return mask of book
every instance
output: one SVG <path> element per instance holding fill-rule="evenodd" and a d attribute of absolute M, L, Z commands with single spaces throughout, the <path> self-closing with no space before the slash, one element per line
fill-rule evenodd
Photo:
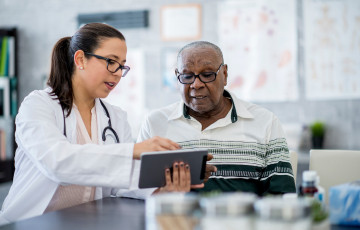
<path fill-rule="evenodd" d="M 0 58 L 0 76 L 5 76 L 6 67 L 7 59 L 7 49 L 8 39 L 5 35 L 2 39 L 1 49 Z"/>
<path fill-rule="evenodd" d="M 10 115 L 14 117 L 17 115 L 18 106 L 17 99 L 17 78 L 10 75 L 10 113 L 11 113 Z"/>
<path fill-rule="evenodd" d="M 7 159 L 6 152 L 6 133 L 5 131 L 1 129 L 0 132 L 0 160 L 3 161 Z"/>
<path fill-rule="evenodd" d="M 2 116 L 6 117 L 10 116 L 10 101 L 9 82 L 9 78 L 7 77 L 0 77 L 0 116 Z"/>
<path fill-rule="evenodd" d="M 15 76 L 15 38 L 13 36 L 9 36 L 11 37 L 8 37 L 8 62 L 7 60 L 8 65 L 8 69 L 7 76 L 11 76 L 9 77 Z"/>

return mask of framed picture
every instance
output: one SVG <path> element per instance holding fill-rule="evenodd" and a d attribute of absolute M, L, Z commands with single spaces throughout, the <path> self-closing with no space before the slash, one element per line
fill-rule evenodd
<path fill-rule="evenodd" d="M 10 101 L 9 82 L 9 78 L 5 77 L 0 77 L 0 116 L 2 117 L 6 117 L 10 116 Z"/>
<path fill-rule="evenodd" d="M 163 41 L 178 41 L 193 40 L 197 40 L 201 38 L 201 4 L 182 4 L 180 5 L 169 5 L 161 7 L 161 36 Z"/>

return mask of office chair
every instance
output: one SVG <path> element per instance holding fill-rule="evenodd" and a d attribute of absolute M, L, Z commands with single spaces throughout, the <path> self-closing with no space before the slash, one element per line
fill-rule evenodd
<path fill-rule="evenodd" d="M 290 161 L 293 171 L 293 172 L 295 183 L 296 185 L 297 170 L 298 160 L 298 156 L 296 151 L 292 150 L 289 151 L 290 155 Z"/>

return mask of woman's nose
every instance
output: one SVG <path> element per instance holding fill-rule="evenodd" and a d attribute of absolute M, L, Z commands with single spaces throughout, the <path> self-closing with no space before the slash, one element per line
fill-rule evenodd
<path fill-rule="evenodd" d="M 121 78 L 123 73 L 122 69 L 119 69 L 119 70 L 112 74 L 114 75 Z"/>

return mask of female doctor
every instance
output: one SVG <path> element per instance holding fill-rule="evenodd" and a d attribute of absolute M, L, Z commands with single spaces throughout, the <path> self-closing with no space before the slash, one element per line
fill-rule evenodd
<path fill-rule="evenodd" d="M 134 170 L 134 159 L 139 159 L 142 152 L 179 149 L 179 145 L 167 139 L 158 137 L 134 144 L 132 140 L 130 128 L 124 111 L 101 100 L 108 95 L 131 68 L 125 65 L 127 49 L 124 36 L 117 30 L 110 26 L 98 23 L 91 23 L 82 27 L 71 37 L 66 37 L 59 40 L 54 47 L 52 55 L 50 75 L 48 82 L 49 88 L 32 92 L 23 100 L 16 119 L 16 130 L 15 137 L 18 146 L 15 157 L 15 165 L 16 169 L 12 186 L 0 212 L 0 225 L 6 223 L 39 215 L 47 212 L 61 209 L 116 194 L 118 190 L 125 190 L 129 188 Z M 189 168 L 183 166 L 179 167 L 178 179 L 168 180 L 168 185 L 156 191 L 189 191 L 190 187 L 189 183 L 179 183 L 190 178 Z M 168 172 L 167 179 L 171 176 Z"/>

